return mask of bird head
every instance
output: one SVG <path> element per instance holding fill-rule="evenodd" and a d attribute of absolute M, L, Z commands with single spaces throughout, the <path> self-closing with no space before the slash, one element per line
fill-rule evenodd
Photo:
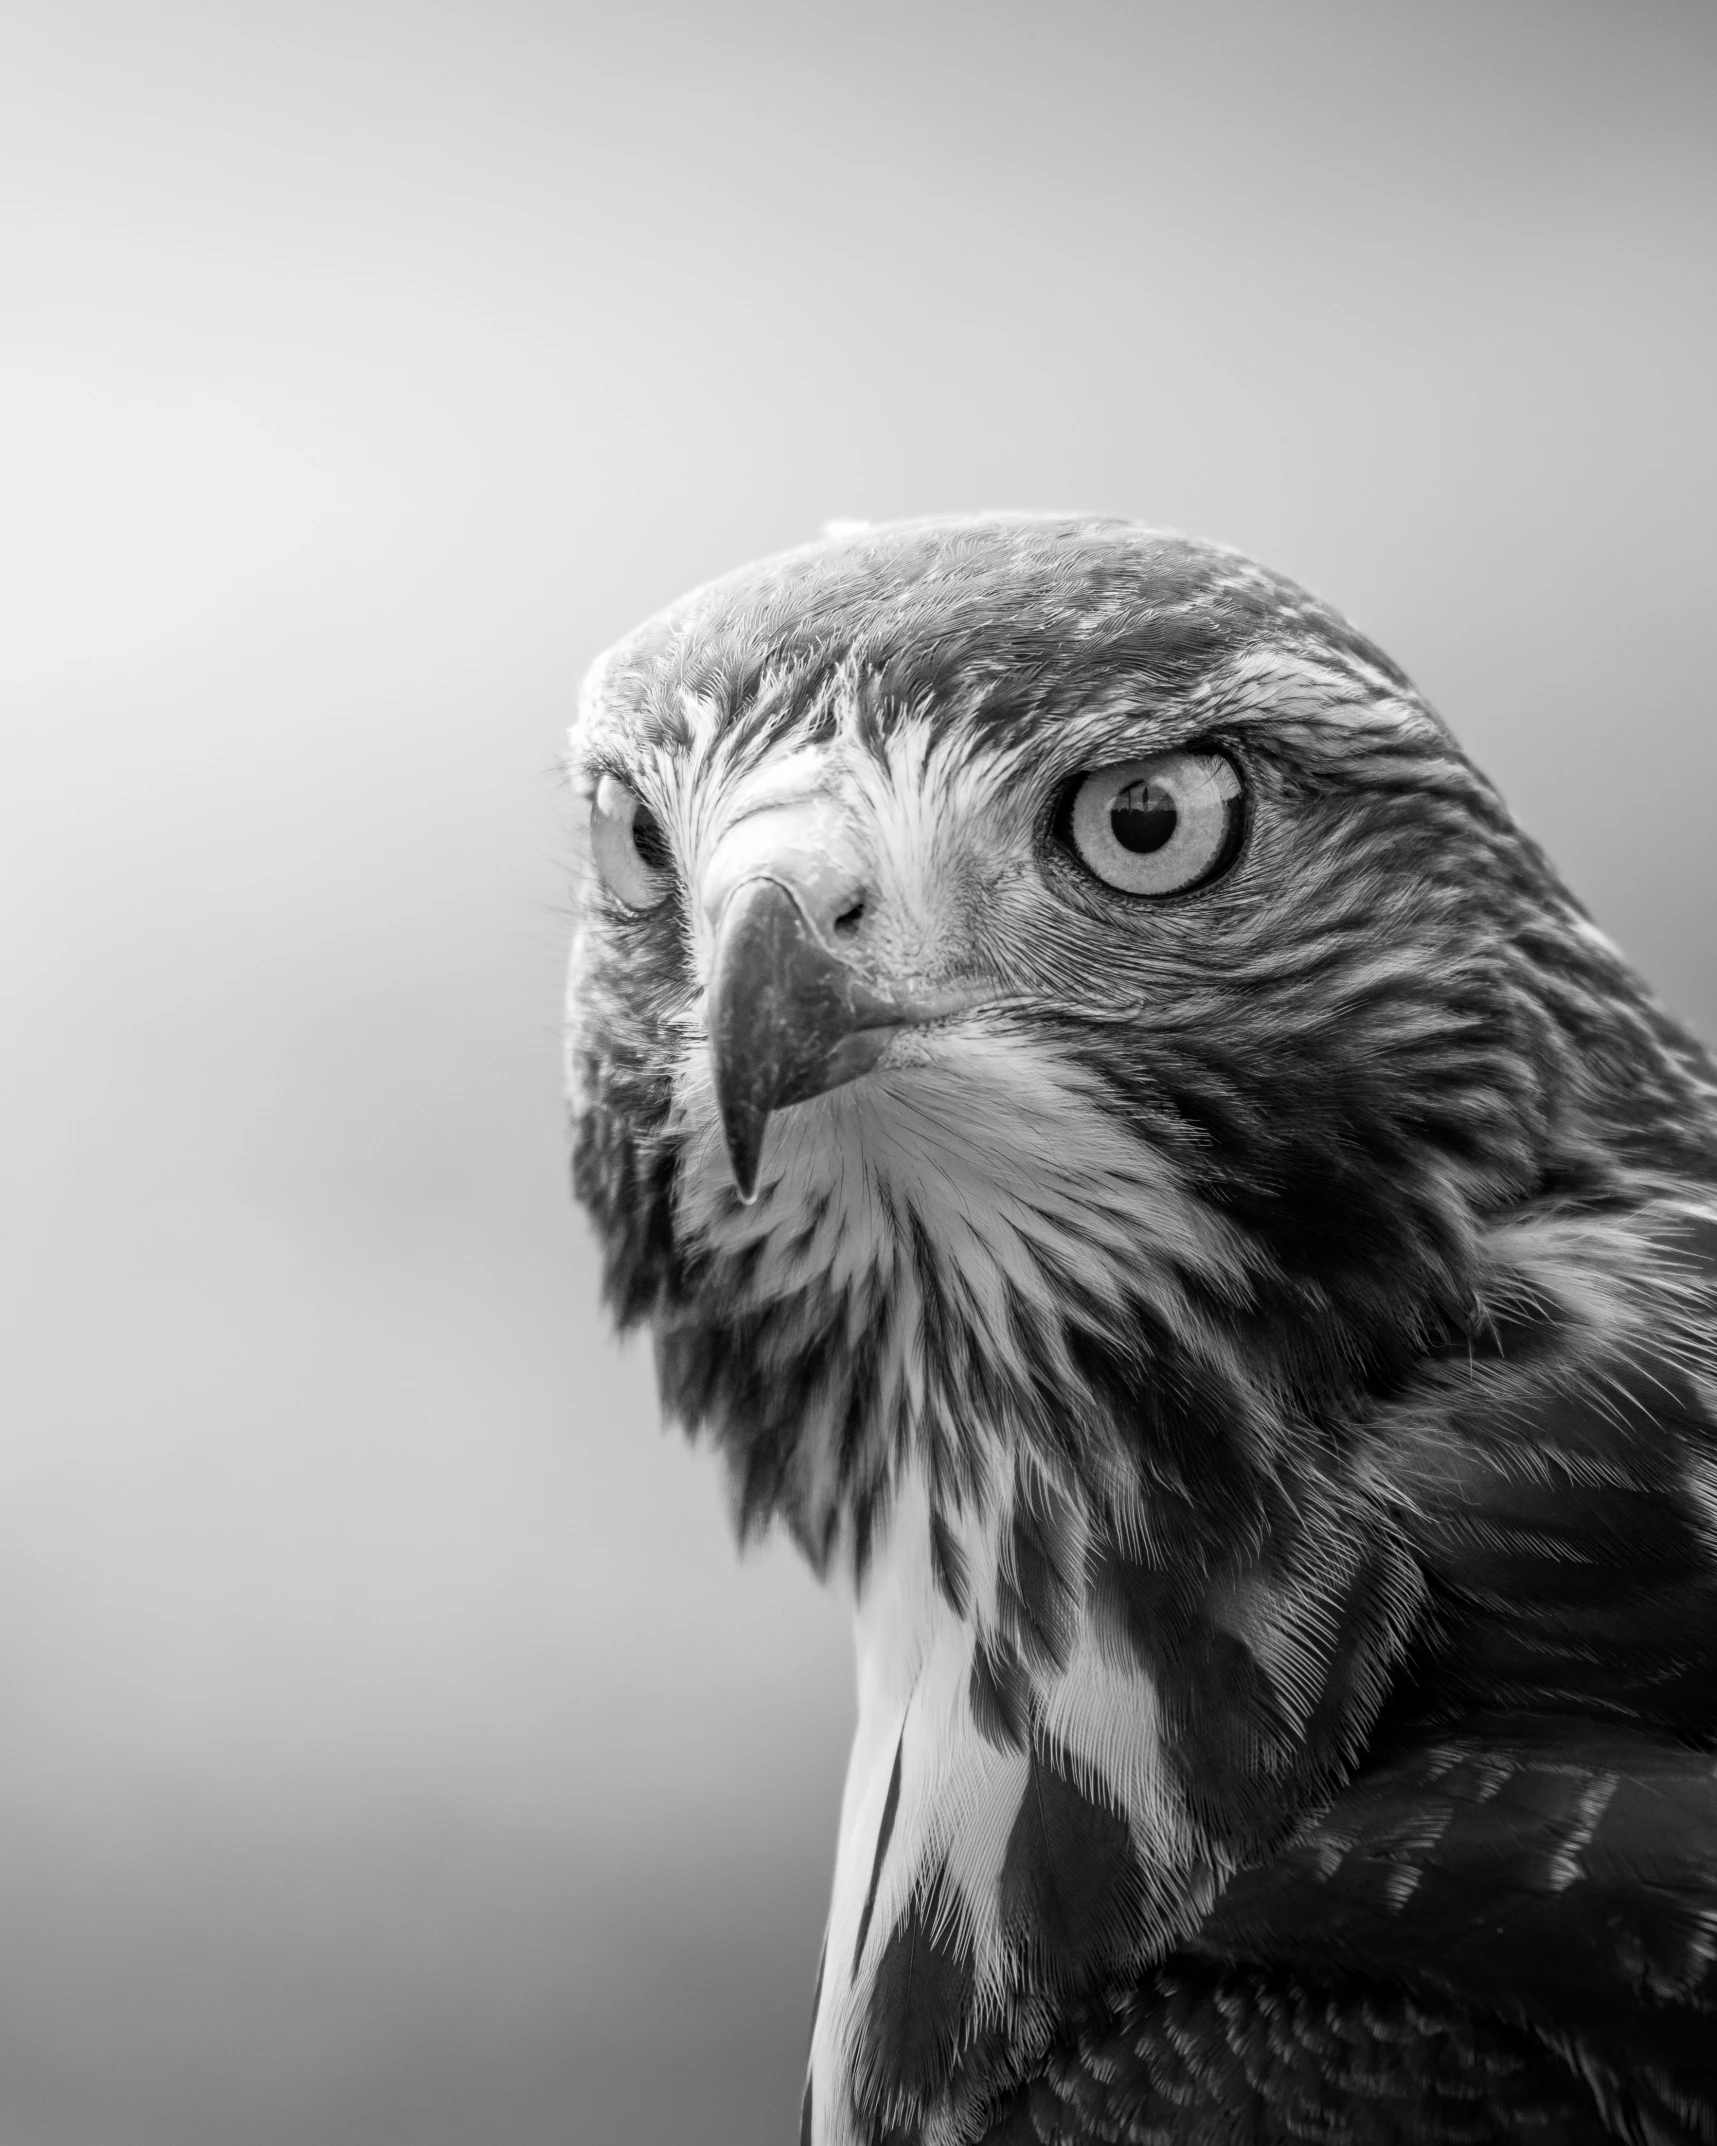
<path fill-rule="evenodd" d="M 1672 1155 L 1693 1069 L 1666 1023 L 1403 673 L 1330 608 L 1234 552 L 1117 522 L 1016 517 L 855 528 L 699 589 L 619 642 L 589 674 L 572 748 L 583 856 L 568 1028 L 576 1187 L 595 1222 L 616 1317 L 652 1326 L 666 1408 L 725 1452 L 742 1526 L 783 1518 L 816 1566 L 848 1574 L 871 1632 L 813 2073 L 847 2115 L 820 2137 L 968 2135 L 1003 2058 L 1043 2033 L 1040 1999 L 1161 1947 L 1348 1760 L 1369 1728 L 1415 1602 L 1416 1574 L 1364 1479 L 1364 1429 L 1429 1358 L 1466 1350 L 1497 1296 L 1492 1223 L 1534 1201 L 1597 1205 Z"/>
<path fill-rule="evenodd" d="M 783 1512 L 819 1563 L 839 1537 L 859 1556 L 898 1452 L 928 1437 L 935 1469 L 969 1478 L 972 1456 L 934 1428 L 980 1404 L 1018 1436 L 1048 1438 L 1070 1368 L 1057 1332 L 1146 1323 L 1179 1342 L 1238 1324 L 1272 1385 L 1307 1409 L 1355 1403 L 1466 1316 L 1475 1224 L 1556 1176 L 1586 1182 L 1614 1165 L 1603 1060 L 1568 1073 L 1563 1030 L 1650 1026 L 1623 968 L 1402 673 L 1330 609 L 1233 552 L 1112 522 L 996 518 L 856 530 L 714 583 L 645 624 L 593 668 L 572 745 L 584 867 L 568 1031 L 578 1190 L 597 1221 L 616 1314 L 656 1325 L 668 1406 L 728 1449 L 745 1520 Z"/>

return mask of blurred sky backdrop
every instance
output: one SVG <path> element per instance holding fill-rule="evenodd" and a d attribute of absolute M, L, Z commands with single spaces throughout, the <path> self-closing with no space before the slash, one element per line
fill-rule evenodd
<path fill-rule="evenodd" d="M 6 1413 L 0 1448 L 0 2146 L 754 2146 L 791 2137 L 851 1697 L 843 1620 L 782 1550 L 735 1560 L 711 1463 L 658 1434 L 645 1354 L 608 1343 L 565 1179 L 556 1057 L 567 810 L 553 771 L 579 673 L 601 645 L 688 584 L 844 517 L 997 506 L 1119 510 L 1241 543 L 1348 609 L 1411 669 L 1676 1010 L 1717 1032 L 1712 657 L 1717 13 L 1708 0 L 1474 5 L 522 5 L 512 0 L 92 7 L 59 0 L 9 13 L 0 86 L 0 866 L 4 947 Z"/>

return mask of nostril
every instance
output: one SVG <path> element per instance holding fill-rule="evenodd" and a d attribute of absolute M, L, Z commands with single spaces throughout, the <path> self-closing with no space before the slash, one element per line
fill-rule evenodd
<path fill-rule="evenodd" d="M 848 936 L 856 931 L 864 915 L 866 904 L 862 893 L 843 911 L 834 918 L 833 927 L 837 933 Z"/>

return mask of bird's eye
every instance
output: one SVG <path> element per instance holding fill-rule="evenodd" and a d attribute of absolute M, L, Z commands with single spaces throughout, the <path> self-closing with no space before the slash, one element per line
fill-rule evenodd
<path fill-rule="evenodd" d="M 593 855 L 600 875 L 611 892 L 628 908 L 643 911 L 655 908 L 666 898 L 671 886 L 671 856 L 662 824 L 635 793 L 611 774 L 604 774 L 597 784 L 592 807 L 591 830 Z"/>
<path fill-rule="evenodd" d="M 1156 896 L 1186 891 L 1212 880 L 1234 859 L 1243 826 L 1243 792 L 1238 770 L 1217 752 L 1188 750 L 1167 753 L 1090 772 L 1078 780 L 1064 809 L 1061 831 L 1083 864 L 1105 884 L 1130 894 Z"/>

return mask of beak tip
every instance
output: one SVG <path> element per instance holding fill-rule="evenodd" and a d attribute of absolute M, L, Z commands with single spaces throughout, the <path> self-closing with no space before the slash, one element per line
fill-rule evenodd
<path fill-rule="evenodd" d="M 767 1110 L 723 1113 L 723 1128 L 733 1184 L 742 1205 L 749 1206 L 755 1204 L 762 1147 L 769 1114 Z"/>

